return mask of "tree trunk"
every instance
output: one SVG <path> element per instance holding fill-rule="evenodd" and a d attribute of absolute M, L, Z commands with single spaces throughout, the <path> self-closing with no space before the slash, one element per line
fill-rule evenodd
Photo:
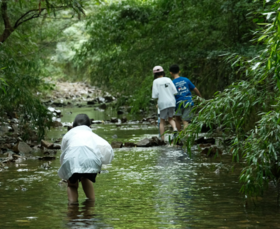
<path fill-rule="evenodd" d="M 14 30 L 12 26 L 11 25 L 7 12 L 7 0 L 3 0 L 5 1 L 2 1 L 1 8 L 1 12 L 5 27 L 5 28 L 1 36 L 0 37 L 0 42 L 3 43 L 11 34 Z"/>

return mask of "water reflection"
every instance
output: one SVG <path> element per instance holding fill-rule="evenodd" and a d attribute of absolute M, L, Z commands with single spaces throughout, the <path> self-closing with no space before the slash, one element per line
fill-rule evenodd
<path fill-rule="evenodd" d="M 67 185 L 59 183 L 57 172 L 59 166 L 59 153 L 49 168 L 42 167 L 44 162 L 34 159 L 29 159 L 19 164 L 10 164 L 0 172 L 0 228 L 21 228 L 25 226 L 29 228 L 117 228 L 267 228 L 280 228 L 279 209 L 275 201 L 276 192 L 271 188 L 263 197 L 258 206 L 250 205 L 244 205 L 244 196 L 239 194 L 240 185 L 238 179 L 241 167 L 235 169 L 235 173 L 230 173 L 233 163 L 229 154 L 216 159 L 206 158 L 193 151 L 193 156 L 190 160 L 188 155 L 179 148 L 173 147 L 156 147 L 152 148 L 123 148 L 115 151 L 115 158 L 112 165 L 102 167 L 104 171 L 99 175 L 94 187 L 96 194 L 96 203 L 84 201 L 78 206 L 67 206 Z M 156 136 L 158 132 L 157 128 L 150 127 L 146 129 L 139 125 L 138 129 L 127 125 L 121 128 L 110 125 L 95 125 L 92 130 L 109 141 L 113 140 L 112 136 L 117 135 L 120 142 L 136 141 L 145 137 Z M 66 132 L 66 128 L 51 130 L 48 138 L 59 138 Z M 80 187 L 79 192 L 80 201 L 86 197 Z M 221 168 L 219 173 L 214 172 L 217 168 Z"/>
<path fill-rule="evenodd" d="M 104 224 L 100 218 L 100 216 L 94 213 L 95 209 L 94 208 L 95 202 L 93 201 L 86 200 L 79 205 L 68 205 L 67 220 L 66 224 L 68 228 L 74 229 L 75 228 L 83 229 L 84 228 L 90 229 L 94 229 L 102 227 L 103 228 L 114 228 L 106 224 Z"/>

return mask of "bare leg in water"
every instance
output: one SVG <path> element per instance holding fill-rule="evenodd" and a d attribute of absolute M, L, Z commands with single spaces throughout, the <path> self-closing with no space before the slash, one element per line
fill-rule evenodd
<path fill-rule="evenodd" d="M 89 201 L 95 201 L 95 197 L 93 184 L 91 180 L 90 182 L 90 180 L 86 178 L 82 178 L 81 181 L 84 192 Z"/>
<path fill-rule="evenodd" d="M 160 119 L 160 129 L 161 139 L 164 140 L 164 135 L 165 121 L 164 119 Z M 172 117 L 169 117 L 168 120 L 173 129 L 173 131 L 177 131 L 176 124 Z"/>
<path fill-rule="evenodd" d="M 69 204 L 78 204 L 78 191 L 79 181 L 78 181 L 75 183 L 74 184 L 72 183 L 68 180 L 67 182 L 68 182 L 67 192 L 68 196 Z"/>

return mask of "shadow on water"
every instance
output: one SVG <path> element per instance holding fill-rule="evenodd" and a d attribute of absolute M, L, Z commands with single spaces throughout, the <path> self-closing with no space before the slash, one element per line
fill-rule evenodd
<path fill-rule="evenodd" d="M 43 161 L 29 159 L 5 166 L 0 173 L 0 228 L 123 228 L 276 228 L 280 228 L 279 211 L 275 201 L 276 191 L 272 188 L 259 199 L 256 206 L 252 204 L 247 205 L 243 195 L 239 193 L 238 175 L 242 164 L 236 165 L 231 161 L 231 156 L 226 154 L 219 158 L 214 159 L 207 158 L 194 151 L 191 159 L 181 148 L 167 147 L 141 148 L 124 148 L 115 150 L 115 158 L 112 164 L 102 166 L 102 173 L 98 175 L 94 186 L 96 197 L 95 204 L 85 201 L 85 196 L 80 186 L 79 191 L 79 206 L 68 206 L 66 190 L 66 184 L 60 183 L 57 175 L 60 154 L 56 155 L 56 160 L 52 161 L 49 168 L 42 168 Z M 93 131 L 109 141 L 113 140 L 112 136 L 116 134 L 121 141 L 135 141 L 144 137 L 156 136 L 158 131 L 156 126 L 145 127 L 140 125 L 117 127 L 113 125 L 93 126 Z M 49 131 L 49 138 L 59 138 L 66 133 L 66 129 L 60 128 Z M 235 173 L 230 172 L 232 165 L 236 166 Z"/>

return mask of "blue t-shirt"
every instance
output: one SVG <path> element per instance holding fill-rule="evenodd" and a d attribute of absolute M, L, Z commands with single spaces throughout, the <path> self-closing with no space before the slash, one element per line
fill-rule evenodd
<path fill-rule="evenodd" d="M 191 103 L 191 106 L 195 105 L 193 104 L 191 91 L 195 88 L 195 86 L 188 78 L 182 77 L 181 76 L 173 80 L 173 82 L 178 92 L 179 93 L 175 95 L 176 101 L 176 107 L 177 109 L 179 105 L 183 100 L 185 106 L 187 103 Z"/>

